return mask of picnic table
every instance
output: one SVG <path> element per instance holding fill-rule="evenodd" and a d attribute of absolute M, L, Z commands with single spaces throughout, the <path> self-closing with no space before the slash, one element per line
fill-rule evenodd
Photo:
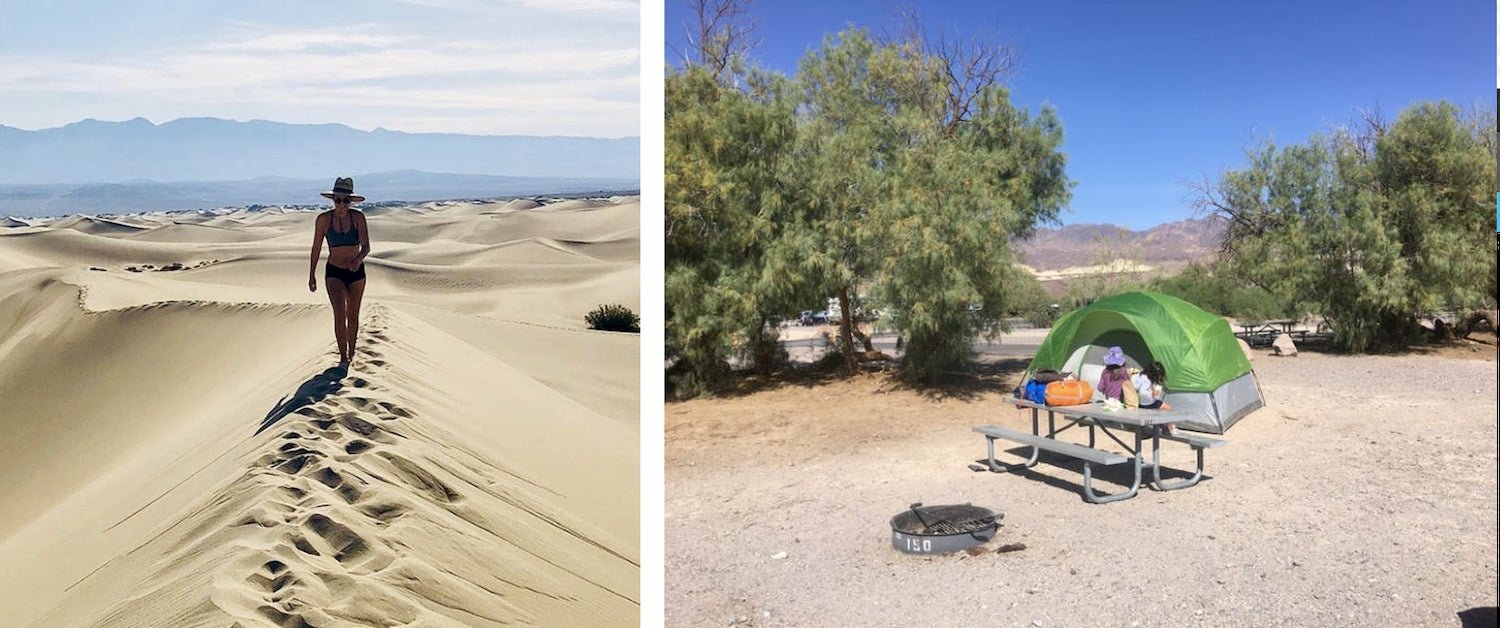
<path fill-rule="evenodd" d="M 1253 345 L 1260 344 L 1270 344 L 1278 334 L 1283 333 L 1305 339 L 1306 332 L 1301 330 L 1295 330 L 1299 321 L 1287 319 L 1277 319 L 1279 320 L 1256 321 L 1243 321 L 1235 323 L 1241 330 L 1235 334 Z"/>
<path fill-rule="evenodd" d="M 1227 441 L 1179 432 L 1171 435 L 1160 425 L 1188 420 L 1191 416 L 1181 411 L 1129 409 L 1109 410 L 1101 402 L 1072 406 L 1051 406 L 1006 396 L 1002 402 L 1031 410 L 1032 429 L 1030 434 L 997 426 L 979 426 L 972 429 L 986 437 L 988 454 L 986 460 L 992 472 L 1004 472 L 1010 470 L 995 459 L 994 444 L 996 439 L 1011 440 L 1032 448 L 1030 458 L 1019 468 L 1029 468 L 1037 464 L 1041 449 L 1084 461 L 1083 495 L 1090 503 L 1106 503 L 1134 497 L 1140 488 L 1143 467 L 1152 467 L 1152 484 L 1160 491 L 1176 490 L 1196 485 L 1201 479 L 1204 466 L 1203 450 L 1224 446 Z M 1163 482 L 1160 469 L 1160 444 L 1162 440 L 1184 443 L 1192 447 L 1197 455 L 1196 471 L 1191 478 L 1174 482 Z M 1128 491 L 1111 495 L 1097 494 L 1092 487 L 1092 464 L 1107 466 L 1129 462 L 1135 475 Z M 1058 435 L 1076 425 L 1088 428 L 1088 446 L 1059 440 Z M 1096 449 L 1096 429 L 1128 451 L 1129 455 Z M 1151 444 L 1152 461 L 1145 463 L 1143 445 L 1148 439 Z M 1041 432 L 1040 411 L 1047 412 L 1047 432 Z M 1115 432 L 1129 433 L 1130 442 L 1121 439 Z M 1059 415 L 1065 424 L 1059 429 L 1057 425 Z"/>

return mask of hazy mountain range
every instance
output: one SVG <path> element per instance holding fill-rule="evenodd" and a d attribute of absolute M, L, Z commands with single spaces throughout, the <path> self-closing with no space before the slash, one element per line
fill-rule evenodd
<path fill-rule="evenodd" d="M 1037 271 L 1052 271 L 1105 264 L 1118 260 L 1134 261 L 1160 269 L 1174 270 L 1190 262 L 1211 259 L 1218 250 L 1218 244 L 1227 223 L 1221 216 L 1208 217 L 1165 223 L 1145 230 L 1135 231 L 1109 224 L 1081 224 L 1039 229 L 1033 238 L 1015 243 L 1021 253 L 1023 263 Z"/>
<path fill-rule="evenodd" d="M 98 183 L 145 179 L 164 182 L 203 181 L 239 181 L 265 176 L 332 179 L 341 174 L 383 172 L 399 170 L 526 177 L 604 178 L 639 180 L 639 138 L 605 138 L 418 134 L 384 130 L 362 131 L 338 124 L 302 125 L 262 121 L 239 122 L 214 118 L 184 118 L 158 125 L 142 118 L 123 122 L 80 121 L 58 128 L 30 131 L 0 125 L 0 183 Z"/>
<path fill-rule="evenodd" d="M 73 214 L 115 214 L 164 210 L 206 209 L 255 205 L 315 205 L 328 203 L 318 194 L 331 188 L 332 178 L 302 179 L 283 177 L 261 177 L 240 181 L 161 182 L 142 180 L 113 183 L 75 184 L 0 184 L 0 215 L 37 217 Z M 445 174 L 405 170 L 353 175 L 357 192 L 367 198 L 366 204 L 400 201 L 411 202 L 454 199 L 472 199 L 638 193 L 637 179 L 513 177 Z"/>
<path fill-rule="evenodd" d="M 207 208 L 256 204 L 306 204 L 319 202 L 317 192 L 328 189 L 336 176 L 356 176 L 356 191 L 375 202 L 581 193 L 589 191 L 630 191 L 639 188 L 639 138 L 607 138 L 417 134 L 384 130 L 362 131 L 338 124 L 301 125 L 262 121 L 239 122 L 214 118 L 187 118 L 159 124 L 139 118 L 124 122 L 81 121 L 58 128 L 30 131 L 0 125 L 0 213 L 32 216 Z"/>

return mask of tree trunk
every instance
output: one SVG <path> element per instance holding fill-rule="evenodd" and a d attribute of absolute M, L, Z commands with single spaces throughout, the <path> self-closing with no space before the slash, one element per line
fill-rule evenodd
<path fill-rule="evenodd" d="M 858 362 L 853 343 L 852 330 L 852 317 L 848 287 L 841 286 L 838 293 L 841 323 L 840 328 L 840 343 L 844 359 L 844 365 L 846 373 L 851 375 L 857 371 Z"/>
<path fill-rule="evenodd" d="M 1461 338 L 1468 339 L 1471 334 L 1478 329 L 1480 323 L 1486 323 L 1492 331 L 1497 329 L 1494 311 L 1477 310 L 1472 312 L 1460 325 L 1456 333 Z"/>
<path fill-rule="evenodd" d="M 852 332 L 854 336 L 861 344 L 866 352 L 874 352 L 873 342 L 870 336 L 858 329 L 856 325 Z"/>
<path fill-rule="evenodd" d="M 775 333 L 768 332 L 767 328 L 770 323 L 767 317 L 762 316 L 755 337 L 750 340 L 753 344 L 751 353 L 754 372 L 765 377 L 773 372 L 778 362 L 779 344 L 779 331 Z"/>
<path fill-rule="evenodd" d="M 1435 318 L 1433 322 L 1434 328 L 1432 336 L 1434 341 L 1441 343 L 1448 344 L 1453 343 L 1456 339 L 1451 327 L 1445 321 L 1440 318 Z"/>

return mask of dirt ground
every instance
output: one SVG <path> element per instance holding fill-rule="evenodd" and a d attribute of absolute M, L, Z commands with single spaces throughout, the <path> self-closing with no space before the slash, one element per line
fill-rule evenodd
<path fill-rule="evenodd" d="M 667 404 L 665 412 L 666 621 L 670 626 L 1241 626 L 1460 626 L 1460 613 L 1497 606 L 1496 362 L 1493 344 L 1391 356 L 1333 356 L 1310 352 L 1288 359 L 1258 351 L 1254 363 L 1267 405 L 1233 426 L 1228 446 L 1208 451 L 1205 478 L 1197 487 L 1169 492 L 1149 490 L 1122 502 L 1094 506 L 1081 499 L 1081 463 L 1043 455 L 1040 465 L 1015 473 L 972 472 L 966 466 L 984 455 L 984 439 L 970 428 L 988 423 L 1029 430 L 1016 408 L 999 402 L 1028 360 L 994 359 L 940 391 L 915 391 L 878 372 L 846 380 L 819 376 L 750 385 L 728 397 Z M 891 547 L 889 519 L 912 504 L 975 503 L 1004 513 L 1000 531 L 985 549 L 1021 542 L 1022 552 L 920 556 L 904 554 Z M 1193 455 L 1187 446 L 1163 443 L 1163 466 L 1191 470 Z M 1129 485 L 1121 466 L 1098 471 L 1095 489 L 1110 493 Z M 996 455 L 1017 461 L 1018 446 Z"/>

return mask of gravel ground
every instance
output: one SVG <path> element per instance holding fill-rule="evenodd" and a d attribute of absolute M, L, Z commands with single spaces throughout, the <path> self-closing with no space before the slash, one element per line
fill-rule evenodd
<path fill-rule="evenodd" d="M 1227 447 L 1208 451 L 1205 478 L 1197 487 L 1171 492 L 1148 491 L 1123 502 L 1095 506 L 1082 501 L 1080 463 L 1043 456 L 1041 465 L 1015 474 L 973 473 L 966 465 L 984 455 L 984 439 L 969 429 L 983 423 L 1030 429 L 1014 407 L 999 402 L 1026 361 L 992 360 L 985 374 L 937 393 L 910 390 L 877 373 L 846 380 L 780 384 L 726 398 L 666 405 L 666 621 L 671 626 L 961 626 L 1460 626 L 1460 611 L 1497 605 L 1496 365 L 1493 347 L 1458 357 L 1412 355 L 1345 357 L 1306 353 L 1292 359 L 1257 354 L 1255 366 L 1268 405 L 1234 426 Z M 917 557 L 891 548 L 889 519 L 912 503 L 975 503 L 1004 513 L 1000 533 L 984 548 L 1022 542 L 1024 551 Z M 1164 443 L 1164 466 L 1191 469 L 1193 454 L 1184 446 Z M 1096 488 L 1109 493 L 1130 483 L 1115 467 L 1099 473 Z"/>

